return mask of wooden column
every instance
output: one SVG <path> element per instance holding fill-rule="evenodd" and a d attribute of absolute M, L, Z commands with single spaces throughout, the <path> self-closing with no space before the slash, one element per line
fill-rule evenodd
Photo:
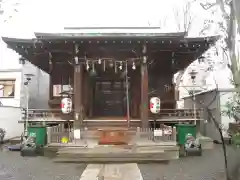
<path fill-rule="evenodd" d="M 146 45 L 144 45 L 143 48 L 143 55 L 141 67 L 141 118 L 142 126 L 143 128 L 147 128 L 149 126 L 148 119 L 148 110 L 149 112 L 148 105 L 148 75 L 147 58 L 146 54 L 147 52 Z"/>
<path fill-rule="evenodd" d="M 74 111 L 75 109 L 74 118 L 74 129 L 80 129 L 81 127 L 82 122 L 83 118 L 83 84 L 83 70 L 84 72 L 83 65 L 81 64 L 79 65 L 75 65 L 74 70 Z"/>
<path fill-rule="evenodd" d="M 49 56 L 49 72 L 48 70 L 49 78 L 49 100 L 53 99 L 53 72 L 54 74 L 53 70 L 54 66 L 52 61 L 52 57 L 50 53 Z"/>

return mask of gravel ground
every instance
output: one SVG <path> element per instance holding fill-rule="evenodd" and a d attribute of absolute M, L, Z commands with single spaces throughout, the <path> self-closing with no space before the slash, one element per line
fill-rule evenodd
<path fill-rule="evenodd" d="M 205 151 L 202 157 L 188 157 L 173 161 L 167 164 L 139 164 L 138 166 L 143 176 L 143 180 L 188 180 L 224 180 L 224 164 L 222 152 L 219 145 L 213 150 Z M 79 180 L 82 173 L 86 166 L 85 164 L 61 164 L 53 163 L 50 159 L 43 157 L 21 157 L 18 152 L 0 151 L 0 180 Z M 240 162 L 239 157 L 240 153 L 232 149 L 228 148 L 228 157 L 229 167 L 230 171 L 233 170 L 233 166 L 238 162 Z"/>
<path fill-rule="evenodd" d="M 224 163 L 223 154 L 220 145 L 217 145 L 214 150 L 210 150 L 203 152 L 203 157 L 188 157 L 182 158 L 178 160 L 172 161 L 168 164 L 139 164 L 138 166 L 140 169 L 143 176 L 143 180 L 224 180 Z M 228 159 L 229 169 L 232 173 L 234 165 L 240 162 L 239 155 L 240 155 L 239 151 L 236 151 L 229 147 L 227 151 L 228 153 Z"/>
<path fill-rule="evenodd" d="M 54 163 L 50 160 L 48 158 L 42 157 L 21 157 L 19 153 L 20 152 L 15 152 L 1 151 L 0 154 L 0 180 L 79 180 L 82 173 L 86 166 L 87 165 L 81 164 L 58 164 Z"/>

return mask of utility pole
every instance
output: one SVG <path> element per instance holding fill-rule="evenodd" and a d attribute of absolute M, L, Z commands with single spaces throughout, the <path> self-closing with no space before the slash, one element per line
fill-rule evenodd
<path fill-rule="evenodd" d="M 196 125 L 197 116 L 196 115 L 196 103 L 195 88 L 195 84 L 196 76 L 197 72 L 195 70 L 191 70 L 193 71 L 189 72 L 189 74 L 191 77 L 192 82 L 194 86 L 193 87 L 193 95 L 192 93 L 193 99 L 193 106 L 194 120 L 194 124 Z"/>
<path fill-rule="evenodd" d="M 32 77 L 35 75 L 31 74 L 24 74 L 26 81 L 24 83 L 26 90 L 26 116 L 24 126 L 25 127 L 24 131 L 25 137 L 27 134 L 28 129 L 29 117 L 29 84 L 32 79 Z"/>

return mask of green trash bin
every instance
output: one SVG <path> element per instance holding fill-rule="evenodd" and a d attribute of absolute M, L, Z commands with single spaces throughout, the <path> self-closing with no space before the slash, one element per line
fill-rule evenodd
<path fill-rule="evenodd" d="M 42 146 L 46 145 L 47 141 L 47 134 L 46 127 L 42 126 L 31 126 L 29 127 L 28 128 L 28 136 L 35 136 L 36 138 L 36 145 L 38 146 Z"/>
<path fill-rule="evenodd" d="M 190 134 L 194 137 L 196 138 L 196 125 L 190 124 L 176 124 L 177 138 L 177 140 L 178 144 L 182 145 L 185 144 L 186 138 L 187 135 Z"/>

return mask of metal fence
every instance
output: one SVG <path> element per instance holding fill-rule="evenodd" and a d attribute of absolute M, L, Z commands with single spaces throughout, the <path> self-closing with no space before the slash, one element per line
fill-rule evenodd
<path fill-rule="evenodd" d="M 128 135 L 131 137 L 129 138 L 137 141 L 138 140 L 161 141 L 176 141 L 176 129 L 175 127 L 167 126 L 163 126 L 165 127 L 157 128 L 140 128 L 140 127 L 128 130 Z M 59 125 L 51 127 L 48 127 L 48 143 L 61 143 L 61 141 L 63 137 L 67 137 L 69 141 L 69 142 L 73 142 L 74 138 L 74 131 L 72 127 L 65 128 L 63 124 L 59 124 Z M 99 137 L 99 132 L 96 128 L 96 130 L 92 130 L 85 128 L 84 128 L 80 130 L 81 134 L 81 139 L 98 139 Z"/>
<path fill-rule="evenodd" d="M 176 141 L 176 127 L 166 126 L 159 128 L 137 128 L 137 129 L 136 133 L 135 138 L 151 140 L 152 141 Z"/>
<path fill-rule="evenodd" d="M 47 127 L 47 133 L 48 143 L 61 143 L 63 137 L 69 138 L 68 139 L 69 142 L 73 142 L 73 136 L 74 138 L 73 132 L 73 128 L 70 126 L 67 128 L 64 127 L 64 124 L 58 124 L 60 125 L 49 127 Z"/>

